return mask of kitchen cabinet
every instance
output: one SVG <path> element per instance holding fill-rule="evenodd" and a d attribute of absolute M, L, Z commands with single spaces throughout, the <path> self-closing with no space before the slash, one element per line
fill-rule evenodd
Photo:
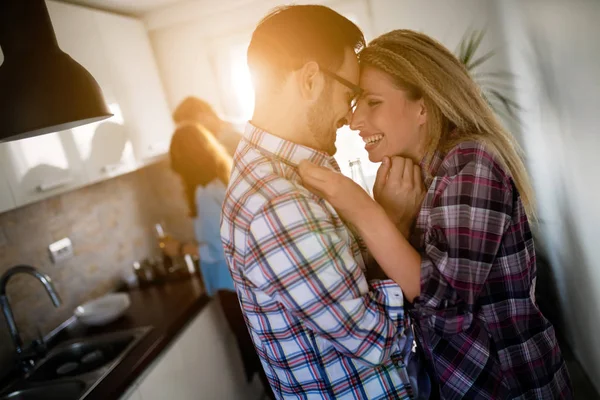
<path fill-rule="evenodd" d="M 47 4 L 57 40 L 61 49 L 71 56 L 92 74 L 101 88 L 105 100 L 114 116 L 103 121 L 74 128 L 70 132 L 86 174 L 86 183 L 92 183 L 134 170 L 137 166 L 132 149 L 130 127 L 125 125 L 121 110 L 123 99 L 117 97 L 115 90 L 115 80 L 110 65 L 116 61 L 107 60 L 102 34 L 103 27 L 96 22 L 96 15 L 100 12 L 68 4 L 49 1 Z"/>
<path fill-rule="evenodd" d="M 93 15 L 100 30 L 100 34 L 104 48 L 104 56 L 112 73 L 113 85 L 121 110 L 124 122 L 132 135 L 134 152 L 139 162 L 143 164 L 150 162 L 157 156 L 165 154 L 168 150 L 171 136 L 173 132 L 173 124 L 159 76 L 159 72 L 145 28 L 142 22 L 135 19 L 102 12 L 97 12 Z"/>
<path fill-rule="evenodd" d="M 2 160 L 3 152 L 2 148 L 0 148 L 0 213 L 11 209 L 15 207 L 14 197 L 13 196 L 5 174 L 5 171 Z M 3 54 L 0 48 L 0 66 L 3 61 Z"/>
<path fill-rule="evenodd" d="M 12 192 L 4 174 L 3 171 L 0 171 L 0 213 L 6 211 L 15 207 L 15 204 Z"/>
<path fill-rule="evenodd" d="M 177 344 L 181 350 L 184 369 L 192 372 L 186 375 L 188 387 L 190 391 L 190 399 L 200 397 L 207 400 L 246 399 L 256 400 L 255 395 L 245 380 L 245 375 L 236 341 L 225 320 L 218 301 L 212 301 L 206 308 L 189 326 L 179 339 Z M 199 392 L 203 396 L 198 396 Z"/>
<path fill-rule="evenodd" d="M 68 132 L 59 132 L 41 136 L 0 144 L 0 167 L 6 175 L 7 180 L 13 194 L 16 206 L 20 206 L 81 186 L 87 181 L 72 138 Z"/>
<path fill-rule="evenodd" d="M 85 167 L 90 183 L 128 172 L 151 161 L 167 152 L 173 127 L 169 110 L 148 36 L 142 22 L 137 19 L 62 3 L 56 3 L 49 1 L 48 6 L 60 47 L 78 61 L 95 77 L 101 88 L 106 101 L 114 116 L 107 120 L 73 129 L 72 134 Z"/>
<path fill-rule="evenodd" d="M 0 211 L 24 205 L 80 187 L 132 171 L 152 161 L 157 157 L 166 153 L 173 130 L 170 113 L 161 84 L 158 71 L 144 26 L 139 20 L 65 3 L 46 1 L 48 10 L 60 48 L 82 65 L 94 76 L 102 90 L 105 99 L 114 116 L 106 120 L 61 132 L 0 144 L 0 166 L 5 176 L 6 182 L 0 176 Z M 0 51 L 0 63 L 4 60 Z"/>
<path fill-rule="evenodd" d="M 104 121 L 75 128 L 70 131 L 83 164 L 87 179 L 87 183 L 92 183 L 134 170 L 136 166 L 129 129 L 124 123 L 121 111 L 123 99 L 118 98 L 115 92 L 115 81 L 109 60 L 105 56 L 106 52 L 101 33 L 103 28 L 97 22 L 95 16 L 100 12 L 68 4 L 49 1 L 47 3 L 49 12 L 60 48 L 70 55 L 93 75 L 101 88 L 106 102 L 114 116 Z"/>
<path fill-rule="evenodd" d="M 138 386 L 139 393 L 144 400 L 161 400 L 170 398 L 183 400 L 195 398 L 188 383 L 188 375 L 196 373 L 196 371 L 186 370 L 184 366 L 183 359 L 181 352 L 181 347 L 175 342 L 166 352 L 153 366 L 149 373 Z"/>
<path fill-rule="evenodd" d="M 0 144 L 0 207 L 0 212 L 33 202 L 60 192 L 71 189 L 85 182 L 85 176 L 81 170 L 81 164 L 73 145 L 66 132 L 62 132 Z M 3 54 L 0 50 L 0 64 L 4 61 Z"/>
<path fill-rule="evenodd" d="M 235 340 L 229 330 L 218 302 L 212 300 L 185 329 L 169 348 L 165 349 L 160 357 L 149 369 L 123 396 L 120 400 L 138 400 L 138 396 L 143 400 L 162 400 L 166 399 L 189 400 L 195 399 L 210 400 L 258 400 L 262 394 L 247 382 Z"/>

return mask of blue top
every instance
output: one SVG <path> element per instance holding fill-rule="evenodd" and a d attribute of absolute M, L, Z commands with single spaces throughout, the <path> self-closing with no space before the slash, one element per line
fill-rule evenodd
<path fill-rule="evenodd" d="M 225 195 L 226 188 L 220 180 L 215 179 L 204 187 L 198 186 L 196 190 L 195 196 L 197 211 L 197 216 L 194 221 L 194 227 L 196 239 L 199 244 L 200 267 L 205 287 L 208 295 L 212 296 L 220 289 L 235 291 L 234 284 L 227 264 L 226 263 L 220 236 L 220 220 L 221 210 Z"/>

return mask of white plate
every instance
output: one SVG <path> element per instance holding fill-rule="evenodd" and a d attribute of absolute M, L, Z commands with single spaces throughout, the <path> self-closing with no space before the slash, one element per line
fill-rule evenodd
<path fill-rule="evenodd" d="M 75 310 L 74 314 L 83 324 L 94 326 L 98 326 L 107 324 L 119 318 L 130 306 L 130 299 L 128 294 L 124 293 L 112 293 L 104 296 L 78 306 Z"/>

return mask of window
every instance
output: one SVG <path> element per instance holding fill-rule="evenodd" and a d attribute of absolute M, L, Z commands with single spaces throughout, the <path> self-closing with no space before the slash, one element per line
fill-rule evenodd
<path fill-rule="evenodd" d="M 240 117 L 243 121 L 251 119 L 254 108 L 254 91 L 250 73 L 246 59 L 246 55 L 248 43 L 233 47 L 230 52 L 231 67 L 230 70 L 230 77 L 231 87 L 235 95 L 236 107 Z"/>
<path fill-rule="evenodd" d="M 233 123 L 243 123 L 251 118 L 254 108 L 254 92 L 249 69 L 247 65 L 246 56 L 247 49 L 249 42 L 246 38 L 239 38 L 239 41 L 227 40 L 216 43 L 216 48 L 220 49 L 215 53 L 214 61 L 215 69 L 218 75 L 218 86 L 224 113 L 223 117 Z"/>

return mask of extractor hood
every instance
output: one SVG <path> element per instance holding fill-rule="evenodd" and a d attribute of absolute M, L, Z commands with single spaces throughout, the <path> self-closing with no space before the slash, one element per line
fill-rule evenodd
<path fill-rule="evenodd" d="M 59 48 L 46 5 L 44 0 L 0 0 L 0 47 L 5 58 L 0 67 L 0 142 L 15 140 L 70 129 L 75 127 L 109 118 L 111 114 L 104 100 L 100 87 L 89 72 Z M 99 44 L 89 43 L 89 47 Z"/>

